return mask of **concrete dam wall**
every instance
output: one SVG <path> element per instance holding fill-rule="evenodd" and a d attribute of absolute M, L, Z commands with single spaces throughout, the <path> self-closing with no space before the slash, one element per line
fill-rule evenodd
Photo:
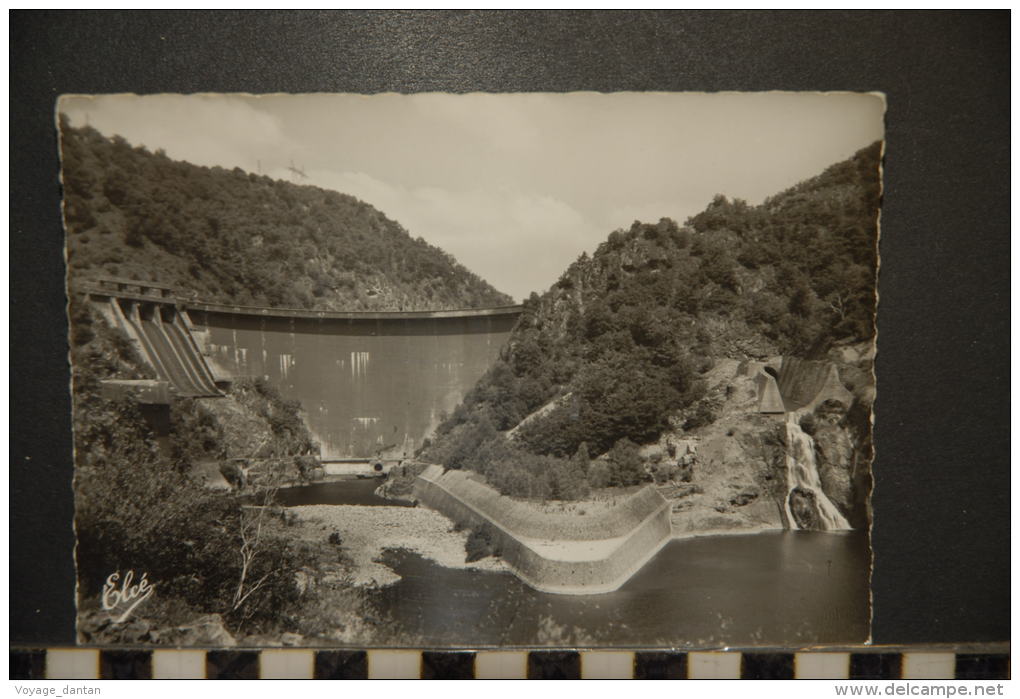
<path fill-rule="evenodd" d="M 630 496 L 608 511 L 590 515 L 543 512 L 524 502 L 505 497 L 461 471 L 443 471 L 442 466 L 432 465 L 416 478 L 413 494 L 424 504 L 467 526 L 488 528 L 495 538 L 503 560 L 515 575 L 534 588 L 547 592 L 566 594 L 596 594 L 615 591 L 650 560 L 672 538 L 668 503 L 651 485 Z"/>
<path fill-rule="evenodd" d="M 263 377 L 279 389 L 284 398 L 300 400 L 309 428 L 321 444 L 323 459 L 411 456 L 440 421 L 442 414 L 451 412 L 497 357 L 517 318 L 518 308 L 423 313 L 326 313 L 239 309 L 208 304 L 188 303 L 187 308 L 190 330 L 217 381 L 246 376 Z"/>
<path fill-rule="evenodd" d="M 218 396 L 223 385 L 241 377 L 261 377 L 277 388 L 285 398 L 300 401 L 309 430 L 321 444 L 323 460 L 398 458 L 412 454 L 439 423 L 442 414 L 451 412 L 496 359 L 520 313 L 520 307 L 414 312 L 339 312 L 239 307 L 182 299 L 175 289 L 149 282 L 123 279 L 106 279 L 78 285 L 113 326 L 122 330 L 172 394 L 186 396 Z"/>

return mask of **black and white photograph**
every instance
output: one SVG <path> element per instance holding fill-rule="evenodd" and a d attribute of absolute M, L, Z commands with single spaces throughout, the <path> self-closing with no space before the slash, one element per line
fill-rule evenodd
<path fill-rule="evenodd" d="M 66 256 L 73 429 L 77 642 L 86 646 L 374 648 L 744 648 L 863 644 L 871 640 L 871 508 L 879 251 L 885 99 L 881 93 L 798 92 L 441 93 L 62 95 L 57 102 Z"/>

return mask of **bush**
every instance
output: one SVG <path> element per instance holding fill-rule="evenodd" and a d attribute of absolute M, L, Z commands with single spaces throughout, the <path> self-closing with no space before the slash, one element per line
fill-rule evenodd
<path fill-rule="evenodd" d="M 599 460 L 591 463 L 588 470 L 587 479 L 592 488 L 601 488 L 610 487 L 612 480 L 612 473 L 610 465 L 606 461 Z"/>
<path fill-rule="evenodd" d="M 465 561 L 469 563 L 477 561 L 490 556 L 495 557 L 501 556 L 501 550 L 496 541 L 496 537 L 489 526 L 482 526 L 471 530 L 465 545 L 466 555 Z"/>
<path fill-rule="evenodd" d="M 241 575 L 242 526 L 253 511 L 233 495 L 211 492 L 191 480 L 188 467 L 197 456 L 222 455 L 222 429 L 210 413 L 194 400 L 177 400 L 172 408 L 171 454 L 165 452 L 138 405 L 130 400 L 107 401 L 100 396 L 99 381 L 105 377 L 140 378 L 146 375 L 129 344 L 97 316 L 91 318 L 92 338 L 72 347 L 75 459 L 74 479 L 77 576 L 81 601 L 97 595 L 106 577 L 116 571 L 146 572 L 163 600 L 186 599 L 196 612 L 221 614 L 234 631 L 274 628 L 294 605 L 294 573 L 300 566 L 302 553 L 291 543 L 280 515 L 263 509 L 265 520 L 241 592 L 257 589 L 242 600 L 237 597 Z M 83 320 L 81 307 L 72 311 L 72 322 Z M 185 447 L 183 434 L 193 441 L 192 448 Z"/>
<path fill-rule="evenodd" d="M 124 232 L 124 242 L 131 247 L 139 248 L 144 246 L 145 237 L 139 232 L 137 228 L 131 227 Z"/>
<path fill-rule="evenodd" d="M 695 408 L 693 412 L 685 421 L 683 427 L 686 430 L 692 430 L 710 424 L 715 421 L 716 417 L 715 413 L 711 406 L 705 401 L 701 401 Z"/>
<path fill-rule="evenodd" d="M 549 472 L 552 495 L 553 499 L 568 500 L 577 500 L 586 497 L 591 490 L 584 470 L 572 462 L 562 461 L 553 466 Z"/>
<path fill-rule="evenodd" d="M 627 438 L 622 438 L 616 442 L 608 456 L 610 467 L 610 485 L 619 486 L 626 486 L 635 485 L 648 479 L 648 475 L 645 470 L 641 456 L 636 445 Z"/>

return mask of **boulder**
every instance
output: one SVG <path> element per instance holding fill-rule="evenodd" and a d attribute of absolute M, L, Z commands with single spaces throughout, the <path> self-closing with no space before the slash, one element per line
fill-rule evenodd
<path fill-rule="evenodd" d="M 822 529 L 815 494 L 811 491 L 797 487 L 793 489 L 789 495 L 790 509 L 798 528 L 802 530 L 817 530 Z"/>
<path fill-rule="evenodd" d="M 142 619 L 129 619 L 125 624 L 116 625 L 121 628 L 118 629 L 121 643 L 133 645 L 149 640 L 150 630 L 150 624 Z"/>
<path fill-rule="evenodd" d="M 79 636 L 82 642 L 89 643 L 106 641 L 110 640 L 107 631 L 112 626 L 112 620 L 109 613 L 101 611 L 92 611 L 79 615 L 77 626 Z"/>
<path fill-rule="evenodd" d="M 238 643 L 225 627 L 220 614 L 208 614 L 200 617 L 190 623 L 169 629 L 160 630 L 159 635 L 162 642 L 172 645 L 189 646 L 234 647 Z"/>
<path fill-rule="evenodd" d="M 299 646 L 304 642 L 304 638 L 301 634 L 288 632 L 284 632 L 281 637 L 281 641 L 284 646 Z"/>
<path fill-rule="evenodd" d="M 142 618 L 131 618 L 119 623 L 115 622 L 109 612 L 97 610 L 81 615 L 78 624 L 78 632 L 83 642 L 102 644 L 120 644 L 135 645 L 150 641 L 152 632 L 150 624 Z"/>
<path fill-rule="evenodd" d="M 741 507 L 751 503 L 758 499 L 760 492 L 755 486 L 750 486 L 740 490 L 740 491 L 732 496 L 729 501 L 731 505 Z"/>

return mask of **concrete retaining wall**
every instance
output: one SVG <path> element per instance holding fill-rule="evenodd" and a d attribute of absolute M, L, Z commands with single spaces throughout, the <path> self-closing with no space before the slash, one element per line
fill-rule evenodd
<path fill-rule="evenodd" d="M 444 472 L 441 466 L 431 466 L 416 478 L 414 493 L 418 500 L 458 522 L 471 527 L 487 526 L 494 536 L 507 566 L 524 582 L 541 591 L 565 594 L 597 594 L 616 590 L 650 560 L 671 538 L 668 502 L 651 486 L 629 497 L 610 511 L 597 516 L 543 513 L 523 502 L 512 500 L 458 471 Z"/>
<path fill-rule="evenodd" d="M 778 385 L 787 412 L 802 411 L 810 411 L 826 400 L 835 399 L 848 406 L 852 403 L 853 395 L 840 381 L 837 369 L 832 362 L 804 360 L 792 357 L 784 357 L 780 371 Z"/>

